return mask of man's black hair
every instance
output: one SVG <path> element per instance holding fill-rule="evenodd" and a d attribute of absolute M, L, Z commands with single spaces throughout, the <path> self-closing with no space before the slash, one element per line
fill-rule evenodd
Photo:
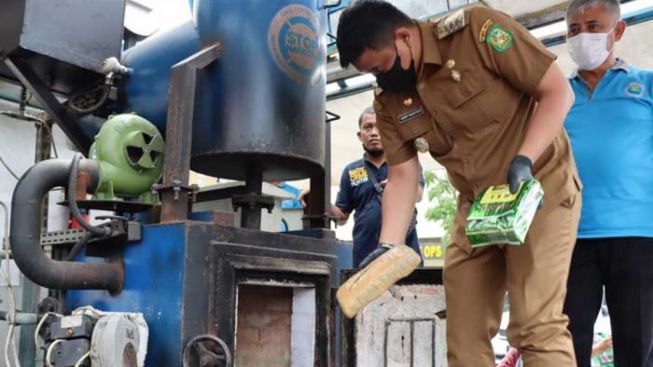
<path fill-rule="evenodd" d="M 358 124 L 360 129 L 365 115 L 376 115 L 376 113 L 374 107 L 370 106 L 370 107 L 365 108 L 359 117 Z"/>
<path fill-rule="evenodd" d="M 340 17 L 337 32 L 337 45 L 341 66 L 346 67 L 357 60 L 366 48 L 379 49 L 390 44 L 394 39 L 394 31 L 399 27 L 413 25 L 412 19 L 391 4 L 380 0 L 359 0 L 343 11 Z"/>

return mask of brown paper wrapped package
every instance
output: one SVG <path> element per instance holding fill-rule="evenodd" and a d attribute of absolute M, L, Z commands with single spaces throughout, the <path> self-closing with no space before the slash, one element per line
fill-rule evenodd
<path fill-rule="evenodd" d="M 347 318 L 353 318 L 357 312 L 379 297 L 395 283 L 402 278 L 413 272 L 419 265 L 421 258 L 410 247 L 403 245 L 394 247 L 375 260 L 344 283 L 338 290 L 336 296 L 342 311 Z"/>

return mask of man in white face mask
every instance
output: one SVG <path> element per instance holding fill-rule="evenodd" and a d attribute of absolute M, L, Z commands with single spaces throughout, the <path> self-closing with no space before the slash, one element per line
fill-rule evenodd
<path fill-rule="evenodd" d="M 603 300 L 603 288 L 610 315 L 614 350 L 614 366 L 653 367 L 653 219 L 651 212 L 653 201 L 653 72 L 629 65 L 615 56 L 614 47 L 624 34 L 625 24 L 621 19 L 619 0 L 573 0 L 567 12 L 568 40 L 569 52 L 579 68 L 569 79 L 576 96 L 575 102 L 565 122 L 581 178 L 584 184 L 583 203 L 577 241 L 573 254 L 564 312 L 570 317 L 569 329 L 572 333 L 578 367 L 599 366 L 591 361 L 594 324 Z"/>

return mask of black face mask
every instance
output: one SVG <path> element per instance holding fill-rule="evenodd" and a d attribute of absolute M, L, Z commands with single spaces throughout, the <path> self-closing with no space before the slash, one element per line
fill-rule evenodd
<path fill-rule="evenodd" d="M 397 93 L 409 91 L 415 87 L 417 76 L 414 61 L 411 57 L 411 63 L 409 69 L 404 70 L 401 65 L 401 60 L 397 51 L 397 55 L 394 64 L 390 70 L 382 74 L 377 75 L 376 79 L 379 87 L 389 92 L 393 92 Z"/>

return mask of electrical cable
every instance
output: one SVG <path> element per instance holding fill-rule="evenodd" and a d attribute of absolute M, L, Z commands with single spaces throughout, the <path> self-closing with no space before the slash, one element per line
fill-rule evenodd
<path fill-rule="evenodd" d="M 52 315 L 52 316 L 63 317 L 63 315 L 52 312 L 46 312 L 41 318 L 38 323 L 35 330 L 34 335 L 34 342 L 36 350 L 40 349 L 39 345 L 38 340 L 40 330 L 47 318 Z"/>
<path fill-rule="evenodd" d="M 1 155 L 0 157 L 0 162 L 5 168 L 9 173 L 12 176 L 17 180 L 19 180 L 19 178 L 16 174 L 4 160 Z"/>
<path fill-rule="evenodd" d="M 18 356 L 17 349 L 16 340 L 15 336 L 12 336 L 12 347 L 13 355 L 16 365 L 16 367 L 21 367 L 21 365 Z"/>
<path fill-rule="evenodd" d="M 42 326 L 47 319 L 50 314 L 49 312 L 43 315 L 37 325 L 34 334 L 34 339 L 35 349 L 38 350 L 39 346 L 38 339 L 39 333 Z"/>
<path fill-rule="evenodd" d="M 86 359 L 90 357 L 91 353 L 90 349 L 89 351 L 82 356 L 75 364 L 74 367 L 81 367 L 81 363 Z"/>
<path fill-rule="evenodd" d="M 21 367 L 17 357 L 16 346 L 14 338 L 16 306 L 11 283 L 10 260 L 9 226 L 9 211 L 7 205 L 2 201 L 0 201 L 0 205 L 4 212 L 4 230 L 2 242 L 5 253 L 5 258 L 6 274 L 1 272 L 0 272 L 5 282 L 6 282 L 9 302 L 8 314 L 9 326 L 8 332 L 5 340 L 4 351 L 4 357 L 6 366 L 11 367 L 9 359 L 9 350 L 10 344 L 13 344 L 13 355 L 16 366 Z"/>
<path fill-rule="evenodd" d="M 19 120 L 34 122 L 40 126 L 46 129 L 50 137 L 52 148 L 54 152 L 55 158 L 58 158 L 58 154 L 52 131 L 49 125 L 45 120 L 33 115 L 26 113 L 26 108 L 33 96 L 27 89 L 27 88 L 23 86 L 21 92 L 19 104 L 19 108 L 18 112 L 12 111 L 0 111 L 0 114 Z"/>
<path fill-rule="evenodd" d="M 10 342 L 13 337 L 15 326 L 12 322 L 11 324 L 10 322 L 8 332 L 6 338 L 4 347 L 4 351 L 5 365 L 9 367 L 11 367 L 11 365 L 9 357 L 9 350 Z"/>
<path fill-rule="evenodd" d="M 86 306 L 82 306 L 74 310 L 71 314 L 74 315 L 86 315 L 95 319 L 98 319 L 106 315 L 106 313 L 98 310 L 93 307 L 94 306 L 87 305 Z"/>
<path fill-rule="evenodd" d="M 88 242 L 93 236 L 93 234 L 89 233 L 86 234 L 86 235 L 77 241 L 68 254 L 64 260 L 65 261 L 72 261 L 82 248 L 85 247 Z"/>
<path fill-rule="evenodd" d="M 54 136 L 52 130 L 47 122 L 43 119 L 33 115 L 26 113 L 26 108 L 34 95 L 28 91 L 26 87 L 22 86 L 18 112 L 14 111 L 0 111 L 0 114 L 19 120 L 26 121 L 34 122 L 45 128 L 47 130 L 50 137 L 51 143 L 55 158 L 58 158 L 58 153 L 56 145 L 54 140 Z M 10 172 L 18 180 L 17 175 L 14 174 L 4 162 L 2 163 Z"/>
<path fill-rule="evenodd" d="M 26 113 L 26 108 L 33 95 L 23 86 L 21 91 L 21 95 L 19 103 L 19 108 L 18 112 L 12 111 L 0 111 L 0 114 L 7 116 L 14 119 L 33 122 L 46 129 L 50 137 L 52 148 L 55 158 L 58 158 L 58 153 L 52 130 L 46 121 L 36 116 Z M 18 177 L 2 159 L 0 156 L 0 161 L 15 179 L 18 180 Z"/>
<path fill-rule="evenodd" d="M 0 111 L 0 114 L 4 115 L 11 118 L 24 121 L 33 122 L 46 129 L 50 137 L 52 149 L 54 154 L 55 158 L 58 158 L 58 150 L 55 142 L 54 137 L 53 131 L 49 125 L 46 121 L 34 115 L 28 114 L 23 112 L 9 111 Z M 1 163 L 9 170 L 12 175 L 18 179 L 16 175 L 10 170 L 4 162 Z"/>
<path fill-rule="evenodd" d="M 74 218 L 78 221 L 80 225 L 90 233 L 97 236 L 107 236 L 111 234 L 111 229 L 107 227 L 101 227 L 93 226 L 84 219 L 80 212 L 77 204 L 76 195 L 77 177 L 79 161 L 82 156 L 79 152 L 74 155 L 71 164 L 67 192 L 68 196 L 69 208 Z"/>
<path fill-rule="evenodd" d="M 102 94 L 100 98 L 96 103 L 89 107 L 84 108 L 80 107 L 75 104 L 75 100 L 81 96 L 79 94 L 72 97 L 70 99 L 68 102 L 68 106 L 74 111 L 79 114 L 89 114 L 95 111 L 101 107 L 107 100 L 110 94 L 112 86 L 108 83 L 102 86 Z"/>
<path fill-rule="evenodd" d="M 56 339 L 48 348 L 45 357 L 45 363 L 47 367 L 56 367 L 52 365 L 50 361 L 52 351 L 55 346 L 60 343 L 63 342 L 63 339 Z"/>

